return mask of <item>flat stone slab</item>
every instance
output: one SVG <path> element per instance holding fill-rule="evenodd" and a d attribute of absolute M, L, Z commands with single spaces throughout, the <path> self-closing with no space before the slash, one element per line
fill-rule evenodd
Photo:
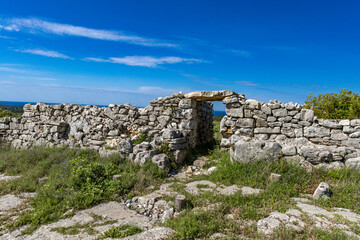
<path fill-rule="evenodd" d="M 190 193 L 196 195 L 202 192 L 206 191 L 210 191 L 212 192 L 216 188 L 216 184 L 213 183 L 213 182 L 205 180 L 200 180 L 202 181 L 197 181 L 191 182 L 187 184 L 185 190 Z"/>
<path fill-rule="evenodd" d="M 131 236 L 124 238 L 121 239 L 126 240 L 150 240 L 148 239 L 156 240 L 160 240 L 169 238 L 175 231 L 170 228 L 164 227 L 157 227 L 141 233 L 136 235 Z"/>
<path fill-rule="evenodd" d="M 256 189 L 249 187 L 242 187 L 241 190 L 243 195 L 251 195 L 255 194 L 256 195 L 264 191 L 261 189 Z"/>
<path fill-rule="evenodd" d="M 117 220 L 120 224 L 121 225 L 126 224 L 135 225 L 139 227 L 144 229 L 145 228 L 151 227 L 151 224 L 149 218 L 145 216 L 137 214 L 136 211 L 128 209 L 126 206 L 121 203 L 115 202 L 110 202 L 108 203 L 104 203 L 87 210 L 84 210 L 88 213 L 92 213 L 103 217 L 104 218 L 112 220 Z"/>
<path fill-rule="evenodd" d="M 7 176 L 4 174 L 0 174 L 0 181 L 7 181 L 17 179 L 21 177 L 22 176 Z"/>
<path fill-rule="evenodd" d="M 23 203 L 24 201 L 24 199 L 19 198 L 14 195 L 10 194 L 3 196 L 0 199 L 0 211 L 6 211 L 17 207 Z"/>
<path fill-rule="evenodd" d="M 236 95 L 238 95 L 238 94 L 232 91 L 228 90 L 223 90 L 221 91 L 207 91 L 193 92 L 186 94 L 185 93 L 185 98 L 198 100 L 207 101 L 222 101 L 224 98 Z"/>
<path fill-rule="evenodd" d="M 357 228 L 359 225 L 360 215 L 352 212 L 348 209 L 338 208 L 333 208 L 334 211 L 329 211 L 309 203 L 303 203 L 305 202 L 303 198 L 296 198 L 297 202 L 296 207 L 300 209 L 300 211 L 294 208 L 290 209 L 285 213 L 275 212 L 270 213 L 269 217 L 259 220 L 257 224 L 257 228 L 258 232 L 263 234 L 270 235 L 274 233 L 280 226 L 297 231 L 302 231 L 303 229 L 315 227 L 321 229 L 341 229 L 348 235 L 356 238 L 358 236 L 356 234 L 350 231 L 352 229 L 348 225 L 341 223 L 337 223 L 335 216 L 341 216 L 347 220 L 352 222 L 352 224 L 357 224 Z M 313 221 L 311 226 L 308 225 L 298 217 L 309 218 Z"/>
<path fill-rule="evenodd" d="M 306 213 L 311 216 L 315 216 L 319 215 L 321 216 L 325 216 L 328 218 L 334 218 L 335 214 L 341 216 L 349 221 L 357 223 L 360 219 L 360 215 L 352 212 L 347 209 L 335 208 L 334 210 L 336 211 L 328 211 L 322 208 L 313 205 L 302 203 L 298 203 L 297 206 L 301 211 Z"/>
<path fill-rule="evenodd" d="M 216 189 L 220 194 L 227 195 L 227 196 L 232 195 L 239 191 L 240 190 L 242 190 L 236 185 L 233 185 L 225 187 L 220 187 Z"/>
<path fill-rule="evenodd" d="M 65 239 L 78 240 L 93 240 L 100 236 L 100 234 L 112 227 L 121 226 L 127 224 L 137 226 L 144 230 L 145 232 L 138 234 L 140 238 L 127 238 L 130 239 L 161 239 L 162 236 L 169 236 L 172 230 L 167 228 L 152 229 L 152 225 L 149 218 L 145 216 L 137 214 L 136 211 L 128 209 L 122 203 L 115 202 L 106 203 L 100 204 L 92 208 L 77 212 L 72 218 L 59 220 L 59 221 L 46 225 L 44 225 L 39 228 L 31 235 L 21 235 L 21 231 L 17 230 L 13 232 L 0 236 L 0 240 L 7 240 L 11 239 L 24 240 L 61 240 Z M 101 226 L 95 230 L 100 230 L 98 235 L 89 235 L 83 232 L 75 235 L 63 235 L 53 230 L 54 228 L 63 227 L 69 227 L 78 224 L 82 225 L 87 224 L 97 223 L 91 214 L 95 214 L 104 218 L 104 220 L 117 220 L 117 223 Z M 145 237 L 149 236 L 149 238 L 145 238 Z"/>

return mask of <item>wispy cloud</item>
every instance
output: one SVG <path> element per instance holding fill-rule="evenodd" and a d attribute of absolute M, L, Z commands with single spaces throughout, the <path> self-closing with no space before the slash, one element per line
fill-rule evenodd
<path fill-rule="evenodd" d="M 0 81 L 0 85 L 18 85 L 18 83 L 11 81 Z"/>
<path fill-rule="evenodd" d="M 168 89 L 156 86 L 141 86 L 137 89 L 129 89 L 109 88 L 99 88 L 95 87 L 79 86 L 64 86 L 57 84 L 40 84 L 40 86 L 47 87 L 55 88 L 68 89 L 86 91 L 108 92 L 129 93 L 144 94 L 149 95 L 160 96 L 169 95 L 181 91 L 178 89 Z"/>
<path fill-rule="evenodd" d="M 4 64 L 0 64 L 0 72 L 6 72 L 15 73 L 28 74 L 39 75 L 48 74 L 48 72 L 38 71 L 33 69 L 33 66 L 26 65 L 20 64 L 8 64 L 2 63 Z"/>
<path fill-rule="evenodd" d="M 260 85 L 256 83 L 251 81 L 235 81 L 236 84 L 244 86 L 258 86 Z"/>
<path fill-rule="evenodd" d="M 153 68 L 163 64 L 187 63 L 194 63 L 205 62 L 202 60 L 196 59 L 192 59 L 176 57 L 160 57 L 160 58 L 149 56 L 126 56 L 121 58 L 113 57 L 108 59 L 94 58 L 91 57 L 82 59 L 87 61 L 102 62 L 108 62 L 127 65 L 130 66 L 136 66 L 149 67 Z"/>
<path fill-rule="evenodd" d="M 2 29 L 8 31 L 17 31 L 15 32 L 24 31 L 34 34 L 39 33 L 45 33 L 66 36 L 71 36 L 82 37 L 101 40 L 115 41 L 120 42 L 124 42 L 137 45 L 153 47 L 169 47 L 171 48 L 178 47 L 178 45 L 173 43 L 161 40 L 149 38 L 127 33 L 120 31 L 106 30 L 96 29 L 73 25 L 53 22 L 43 20 L 36 18 L 13 18 L 7 19 L 0 20 L 0 30 Z"/>
<path fill-rule="evenodd" d="M 31 54 L 44 56 L 48 57 L 57 58 L 68 59 L 72 59 L 72 58 L 66 55 L 56 51 L 47 50 L 35 49 L 29 49 L 25 50 L 16 50 L 25 53 L 29 53 Z"/>
<path fill-rule="evenodd" d="M 22 76 L 18 76 L 10 75 L 9 77 L 13 78 L 14 79 L 32 80 L 48 81 L 55 81 L 59 79 L 48 77 L 36 77 Z"/>
<path fill-rule="evenodd" d="M 0 71 L 5 72 L 21 73 L 25 73 L 28 71 L 21 69 L 17 68 L 4 65 L 0 65 Z"/>
<path fill-rule="evenodd" d="M 0 39 L 14 39 L 16 38 L 6 36 L 0 35 Z M 1 28 L 0 27 L 0 29 L 1 29 Z"/>

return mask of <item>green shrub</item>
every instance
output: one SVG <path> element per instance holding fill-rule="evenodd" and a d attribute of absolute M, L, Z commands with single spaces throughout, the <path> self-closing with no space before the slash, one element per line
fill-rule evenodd
<path fill-rule="evenodd" d="M 10 226 L 11 228 L 28 224 L 32 226 L 28 229 L 28 233 L 36 229 L 39 225 L 53 222 L 61 218 L 66 217 L 64 213 L 70 209 L 77 210 L 88 208 L 98 203 L 111 200 L 117 200 L 131 191 L 135 193 L 142 192 L 147 186 L 159 184 L 167 176 L 166 172 L 160 169 L 150 161 L 142 166 L 122 158 L 118 155 L 112 155 L 108 157 L 100 157 L 99 154 L 92 151 L 86 150 L 63 148 L 34 148 L 25 150 L 13 149 L 7 146 L 0 146 L 0 171 L 9 174 L 22 175 L 20 179 L 0 183 L 0 194 L 13 193 L 27 191 L 36 191 L 37 195 L 32 203 L 32 210 L 24 212 L 20 215 L 19 219 Z M 49 179 L 43 184 L 39 184 L 38 179 L 45 176 Z M 121 175 L 121 179 L 113 179 L 113 175 Z"/>
<path fill-rule="evenodd" d="M 318 118 L 335 119 L 347 119 L 360 118 L 360 96 L 357 94 L 349 90 L 343 89 L 338 91 L 340 93 L 332 93 L 320 94 L 317 97 L 310 93 L 310 94 L 305 102 L 305 107 L 309 109 L 313 109 L 315 114 Z"/>
<path fill-rule="evenodd" d="M 0 118 L 9 117 L 19 117 L 22 115 L 20 114 L 11 112 L 11 111 L 4 110 L 0 108 Z"/>

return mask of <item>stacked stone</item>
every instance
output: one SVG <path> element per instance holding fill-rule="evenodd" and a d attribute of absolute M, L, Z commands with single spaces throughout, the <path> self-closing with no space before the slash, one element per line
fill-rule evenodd
<path fill-rule="evenodd" d="M 43 103 L 39 103 L 35 105 L 28 104 L 24 106 L 24 113 L 21 119 L 11 120 L 15 123 L 9 126 L 9 129 L 5 137 L 5 141 L 11 142 L 16 147 L 29 147 L 33 145 L 44 145 L 55 146 L 66 145 L 72 147 L 89 147 L 98 149 L 106 143 L 105 139 L 110 139 L 129 136 L 133 130 L 138 128 L 138 125 L 133 123 L 138 116 L 138 110 L 135 106 L 125 105 L 110 105 L 106 108 L 102 108 L 90 105 L 86 106 L 71 104 L 49 105 Z"/>
<path fill-rule="evenodd" d="M 155 157 L 155 163 L 162 168 L 168 168 L 168 159 L 156 150 L 164 143 L 167 143 L 176 162 L 180 164 L 184 159 L 188 149 L 206 141 L 210 141 L 209 133 L 212 129 L 211 124 L 212 116 L 212 103 L 201 102 L 191 99 L 186 99 L 182 93 L 176 93 L 169 97 L 160 97 L 152 101 L 149 106 L 139 109 L 129 104 L 119 105 L 111 104 L 107 107 L 99 107 L 90 105 L 84 106 L 73 104 L 48 105 L 43 103 L 25 105 L 22 118 L 6 118 L 0 119 L 0 138 L 18 148 L 26 148 L 36 145 L 81 147 L 82 148 L 91 148 L 99 151 L 104 154 L 119 153 L 123 156 L 128 156 L 139 163 L 143 163 Z M 149 142 L 145 142 L 143 147 L 133 147 L 132 141 L 144 134 L 150 138 Z"/>
<path fill-rule="evenodd" d="M 273 142 L 280 143 L 280 153 L 288 157 L 299 155 L 304 159 L 312 164 L 329 163 L 333 161 L 344 161 L 350 158 L 358 157 L 356 146 L 360 144 L 360 120 L 356 119 L 352 120 L 334 120 L 316 119 L 312 110 L 304 109 L 300 104 L 287 103 L 283 103 L 273 100 L 268 103 L 263 103 L 255 100 L 233 97 L 222 100 L 226 105 L 226 111 L 227 115 L 222 119 L 220 128 L 223 138 L 221 144 L 224 148 L 233 146 L 244 149 L 252 149 L 252 145 L 257 154 L 250 152 L 239 151 L 234 150 L 232 155 L 233 159 L 238 160 L 245 157 L 247 162 L 249 160 L 246 156 L 273 156 L 271 147 L 269 151 L 263 148 L 256 150 L 259 146 L 263 146 L 267 142 Z"/>
<path fill-rule="evenodd" d="M 198 119 L 199 124 L 198 129 L 198 144 L 206 144 L 210 142 L 213 138 L 214 133 L 213 130 L 213 124 L 212 126 L 213 120 L 213 104 L 210 102 L 199 102 L 198 105 Z"/>

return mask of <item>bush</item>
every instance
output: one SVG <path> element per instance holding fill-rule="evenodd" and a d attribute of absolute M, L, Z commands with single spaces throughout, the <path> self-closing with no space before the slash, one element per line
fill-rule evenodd
<path fill-rule="evenodd" d="M 310 94 L 305 102 L 305 107 L 314 110 L 315 115 L 319 118 L 334 119 L 349 119 L 360 118 L 360 96 L 357 94 L 349 90 L 343 89 L 338 91 L 340 93 L 331 93 L 321 94 L 317 97 L 310 93 Z"/>
<path fill-rule="evenodd" d="M 9 117 L 19 117 L 22 115 L 20 114 L 14 113 L 10 111 L 4 110 L 0 108 L 0 118 Z"/>

